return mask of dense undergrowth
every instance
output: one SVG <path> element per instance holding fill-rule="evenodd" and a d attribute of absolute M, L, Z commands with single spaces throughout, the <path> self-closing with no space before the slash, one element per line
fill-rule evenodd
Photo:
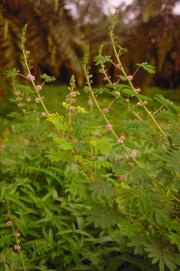
<path fill-rule="evenodd" d="M 87 105 L 83 106 L 78 104 L 79 94 L 76 88 L 73 75 L 64 102 L 60 104 L 62 113 L 50 113 L 43 98 L 43 92 L 42 85 L 54 79 L 44 74 L 41 79 L 42 83 L 31 74 L 27 59 L 27 54 L 24 48 L 24 35 L 22 46 L 27 73 L 24 77 L 28 80 L 22 84 L 19 78 L 20 73 L 14 69 L 6 73 L 12 79 L 13 95 L 11 102 L 17 103 L 17 110 L 9 114 L 10 124 L 3 132 L 1 146 L 0 198 L 1 204 L 0 229 L 0 271 L 11 270 L 15 271 L 24 270 L 62 270 L 66 271 L 75 270 L 108 271 L 129 270 L 134 271 L 179 270 L 180 266 L 180 173 L 179 150 L 180 144 L 179 117 L 180 107 L 169 100 L 160 95 L 150 98 L 142 94 L 140 89 L 133 86 L 133 75 L 127 75 L 122 65 L 120 57 L 124 50 L 116 45 L 115 38 L 111 29 L 111 38 L 117 63 L 114 63 L 120 75 L 119 80 L 115 83 L 111 81 L 106 72 L 106 64 L 112 59 L 108 56 L 103 56 L 101 51 L 95 60 L 107 82 L 103 88 L 93 90 L 91 86 L 92 79 L 88 66 L 88 50 L 85 54 L 84 69 L 87 83 L 84 88 L 87 98 Z M 111 100 L 110 105 L 101 106 L 106 100 L 99 102 L 102 93 L 109 96 Z M 153 67 L 143 62 L 140 67 L 150 72 L 154 72 Z M 119 110 L 113 111 L 114 104 Z"/>

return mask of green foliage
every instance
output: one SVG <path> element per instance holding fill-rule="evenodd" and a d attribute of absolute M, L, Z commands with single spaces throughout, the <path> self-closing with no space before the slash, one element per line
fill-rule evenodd
<path fill-rule="evenodd" d="M 45 82 L 48 83 L 55 81 L 57 79 L 53 76 L 50 76 L 46 74 L 44 74 L 40 76 L 43 80 L 44 79 Z"/>
<path fill-rule="evenodd" d="M 144 70 L 151 74 L 154 74 L 155 72 L 155 68 L 151 65 L 146 62 L 141 63 L 139 64 L 138 62 L 137 66 L 140 67 Z"/>
<path fill-rule="evenodd" d="M 87 66 L 88 62 L 88 51 L 85 57 L 84 70 L 87 82 L 86 88 L 94 103 L 82 107 L 79 103 L 78 99 L 79 92 L 75 90 L 75 79 L 72 75 L 61 113 L 50 113 L 45 106 L 46 101 L 42 102 L 41 91 L 33 90 L 34 82 L 30 86 L 16 83 L 13 75 L 13 90 L 15 97 L 12 101 L 17 103 L 18 107 L 17 112 L 10 114 L 11 124 L 7 127 L 2 137 L 1 144 L 0 199 L 1 205 L 0 228 L 1 270 L 62 270 L 67 271 L 71 270 L 116 271 L 120 270 L 164 271 L 168 270 L 173 271 L 178 269 L 180 265 L 179 257 L 180 253 L 179 239 L 180 231 L 180 217 L 179 213 L 180 193 L 179 132 L 179 106 L 160 96 L 156 96 L 154 100 L 138 92 L 141 91 L 133 86 L 132 77 L 127 75 L 121 64 L 119 49 L 112 35 L 112 40 L 118 63 L 121 68 L 120 72 L 126 79 L 126 84 L 114 83 L 110 80 L 103 88 L 94 92 L 91 86 L 91 75 Z M 108 99 L 99 103 L 99 95 L 104 91 L 112 99 L 107 106 Z M 103 72 L 106 76 L 106 63 L 109 58 L 97 59 L 104 68 Z M 113 104 L 118 107 L 114 119 Z M 26 101 L 28 97 L 34 98 L 29 105 Z M 44 81 L 49 81 L 48 77 L 43 77 Z M 23 106 L 19 106 L 19 97 Z"/>
<path fill-rule="evenodd" d="M 5 72 L 6 77 L 9 78 L 14 78 L 19 74 L 19 70 L 15 69 L 17 68 L 12 68 L 12 69 Z"/>

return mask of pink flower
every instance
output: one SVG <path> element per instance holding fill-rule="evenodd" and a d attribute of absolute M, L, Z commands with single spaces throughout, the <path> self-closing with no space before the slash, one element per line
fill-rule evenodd
<path fill-rule="evenodd" d="M 13 246 L 13 250 L 16 252 L 19 252 L 21 248 L 22 247 L 18 244 L 17 244 Z"/>
<path fill-rule="evenodd" d="M 13 221 L 11 220 L 7 220 L 6 223 L 7 226 L 12 226 L 13 225 Z"/>
<path fill-rule="evenodd" d="M 30 74 L 27 74 L 26 78 L 30 81 L 34 81 L 35 80 L 35 76 L 33 76 L 33 75 L 29 73 Z"/>
<path fill-rule="evenodd" d="M 127 78 L 130 82 L 133 78 L 133 76 L 132 75 L 128 75 Z"/>
<path fill-rule="evenodd" d="M 106 129 L 108 130 L 112 130 L 112 123 L 111 125 L 110 123 L 106 125 Z"/>
<path fill-rule="evenodd" d="M 118 143 L 121 144 L 123 144 L 126 138 L 124 137 L 126 136 L 121 135 L 123 136 L 120 136 L 119 140 L 118 138 Z"/>
<path fill-rule="evenodd" d="M 109 109 L 107 108 L 103 108 L 102 111 L 104 113 L 108 113 L 109 111 Z"/>
<path fill-rule="evenodd" d="M 36 85 L 36 90 L 38 91 L 42 90 L 42 86 L 40 85 Z"/>
<path fill-rule="evenodd" d="M 77 92 L 73 91 L 69 93 L 69 96 L 72 97 L 76 97 L 77 96 Z"/>

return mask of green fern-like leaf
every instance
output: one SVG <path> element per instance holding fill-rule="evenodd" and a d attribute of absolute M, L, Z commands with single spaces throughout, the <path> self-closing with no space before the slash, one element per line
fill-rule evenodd
<path fill-rule="evenodd" d="M 46 74 L 44 74 L 40 76 L 41 78 L 45 80 L 46 83 L 49 83 L 54 81 L 57 79 L 53 76 L 50 76 Z"/>
<path fill-rule="evenodd" d="M 98 181 L 90 185 L 90 189 L 92 192 L 92 196 L 98 199 L 106 198 L 107 199 L 110 201 L 115 195 L 115 188 L 109 183 L 106 182 L 108 181 Z"/>
<path fill-rule="evenodd" d="M 98 205 L 97 206 L 93 206 L 95 207 L 91 210 L 89 217 L 87 219 L 88 222 L 93 224 L 96 226 L 94 227 L 99 227 L 103 229 L 111 227 L 111 226 L 116 224 L 119 214 L 114 210 L 108 206 L 104 206 Z"/>
<path fill-rule="evenodd" d="M 13 68 L 5 72 L 6 77 L 9 78 L 14 78 L 18 75 L 20 71 L 15 68 Z"/>

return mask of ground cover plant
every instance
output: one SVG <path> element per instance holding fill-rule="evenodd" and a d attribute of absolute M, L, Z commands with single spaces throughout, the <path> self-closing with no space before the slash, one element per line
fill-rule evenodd
<path fill-rule="evenodd" d="M 95 62 L 103 76 L 105 83 L 103 87 L 95 89 L 92 86 L 93 80 L 88 62 L 88 47 L 85 51 L 83 66 L 86 82 L 84 90 L 87 96 L 87 105 L 82 106 L 77 102 L 81 93 L 77 89 L 75 79 L 72 75 L 65 99 L 62 104 L 62 113 L 50 112 L 43 97 L 43 85 L 54 81 L 54 77 L 44 75 L 36 79 L 31 70 L 29 55 L 25 48 L 25 28 L 22 35 L 22 52 L 25 65 L 25 75 L 14 68 L 6 73 L 12 84 L 13 94 L 12 102 L 16 102 L 18 110 L 8 115 L 11 120 L 9 128 L 4 130 L 1 149 L 0 196 L 1 205 L 0 228 L 0 270 L 85 270 L 99 271 L 138 270 L 178 270 L 180 266 L 180 167 L 179 153 L 180 143 L 179 123 L 180 107 L 159 94 L 151 98 L 144 95 L 139 87 L 134 86 L 133 80 L 140 68 L 154 74 L 154 68 L 145 62 L 137 65 L 137 70 L 130 76 L 122 64 L 125 50 L 118 45 L 114 34 L 115 18 L 110 30 L 110 38 L 115 58 L 103 55 L 103 47 L 99 51 L 99 55 L 95 58 Z M 108 75 L 106 67 L 110 61 L 117 70 L 118 79 L 114 83 Z M 101 95 L 109 96 L 110 103 L 102 106 Z M 115 120 L 113 109 L 115 103 L 119 110 Z"/>

